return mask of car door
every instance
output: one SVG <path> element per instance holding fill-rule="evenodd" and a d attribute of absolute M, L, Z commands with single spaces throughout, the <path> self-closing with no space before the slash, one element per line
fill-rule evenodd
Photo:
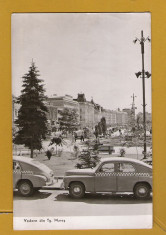
<path fill-rule="evenodd" d="M 103 163 L 98 169 L 95 174 L 95 191 L 98 192 L 115 192 L 116 190 L 116 179 L 115 166 L 114 162 L 105 162 L 107 163 Z"/>
<path fill-rule="evenodd" d="M 133 163 L 127 162 L 120 162 L 118 163 L 117 164 L 117 191 L 120 192 L 132 192 L 133 190 L 133 188 L 136 182 L 138 182 L 138 176 L 135 165 Z"/>
<path fill-rule="evenodd" d="M 18 180 L 19 182 L 19 178 L 20 180 L 22 175 L 21 171 L 21 167 L 19 163 L 20 162 L 14 161 L 13 162 L 13 188 L 15 188 L 15 185 L 16 187 Z"/>

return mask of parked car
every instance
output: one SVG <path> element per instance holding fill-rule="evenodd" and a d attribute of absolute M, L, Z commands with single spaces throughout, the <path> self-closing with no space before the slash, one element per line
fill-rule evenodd
<path fill-rule="evenodd" d="M 85 192 L 93 193 L 104 192 L 133 192 L 136 198 L 144 199 L 149 198 L 152 190 L 152 167 L 145 163 L 138 160 L 134 160 L 129 158 L 122 157 L 112 157 L 110 158 L 105 158 L 101 159 L 98 165 L 93 169 L 79 169 L 69 170 L 65 173 L 64 182 L 64 189 L 69 190 L 69 194 L 74 198 L 81 198 L 85 196 Z"/>
<path fill-rule="evenodd" d="M 142 159 L 143 162 L 148 164 L 151 165 L 152 165 L 152 156 L 147 157 L 146 159 Z"/>
<path fill-rule="evenodd" d="M 101 153 L 106 153 L 111 154 L 115 152 L 114 147 L 109 145 L 105 145 L 107 144 L 103 145 L 100 145 L 98 148 L 98 152 Z"/>
<path fill-rule="evenodd" d="M 82 130 L 78 130 L 73 133 L 77 136 L 77 139 L 81 139 L 81 136 L 84 136 L 85 138 L 84 131 Z"/>
<path fill-rule="evenodd" d="M 52 170 L 45 165 L 33 159 L 27 157 L 19 156 L 14 156 L 13 159 L 13 189 L 18 189 L 19 194 L 23 196 L 29 196 L 33 194 L 34 192 L 38 190 L 44 186 L 48 186 L 53 184 L 54 182 L 54 175 Z"/>

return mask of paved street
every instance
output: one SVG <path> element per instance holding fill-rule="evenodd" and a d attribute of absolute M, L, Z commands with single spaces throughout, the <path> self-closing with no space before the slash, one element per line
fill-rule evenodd
<path fill-rule="evenodd" d="M 26 198 L 19 196 L 17 192 L 14 192 L 14 216 L 18 217 L 25 216 L 32 216 L 30 217 L 43 216 L 109 216 L 114 215 L 112 216 L 137 215 L 152 215 L 152 200 L 140 200 L 134 199 L 132 195 L 123 195 L 99 194 L 91 195 L 93 194 L 88 194 L 82 199 L 77 200 L 70 198 L 67 191 L 61 190 L 42 190 L 37 192 L 33 197 Z"/>

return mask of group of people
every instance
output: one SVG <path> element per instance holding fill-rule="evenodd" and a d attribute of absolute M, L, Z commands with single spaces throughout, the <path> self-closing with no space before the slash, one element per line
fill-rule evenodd
<path fill-rule="evenodd" d="M 47 155 L 48 160 L 50 160 L 55 150 L 55 146 L 58 147 L 56 146 L 61 146 L 67 143 L 63 140 L 63 136 L 61 134 L 57 135 L 55 132 L 49 144 L 46 152 L 46 157 Z M 71 141 L 72 139 L 71 144 L 73 144 L 75 145 L 73 146 L 77 146 L 73 143 L 75 142 L 79 139 L 80 139 L 82 143 L 83 142 L 85 138 L 84 132 L 78 131 L 76 131 L 71 134 L 71 138 L 70 136 L 68 136 Z M 77 147 L 75 147 L 73 150 L 75 154 L 76 156 L 78 151 Z"/>
<path fill-rule="evenodd" d="M 57 135 L 59 136 L 54 136 L 51 140 L 49 144 L 46 152 L 46 157 L 47 155 L 48 160 L 50 160 L 52 156 L 55 149 L 53 146 L 54 145 L 58 146 L 62 146 L 63 141 L 64 143 L 62 135 Z"/>

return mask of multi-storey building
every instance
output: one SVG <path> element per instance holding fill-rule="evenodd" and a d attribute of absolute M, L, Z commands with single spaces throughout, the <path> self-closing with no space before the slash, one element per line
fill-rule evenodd
<path fill-rule="evenodd" d="M 122 111 L 126 113 L 127 113 L 128 119 L 128 124 L 131 125 L 132 121 L 132 110 L 129 108 L 124 108 Z"/>
<path fill-rule="evenodd" d="M 102 117 L 102 115 L 101 106 L 97 104 L 94 104 L 94 122 L 96 126 L 100 121 Z"/>
<path fill-rule="evenodd" d="M 54 95 L 51 97 L 47 98 L 47 102 L 48 102 L 58 108 L 59 110 L 63 110 L 65 108 L 73 109 L 77 110 L 78 113 L 79 111 L 79 106 L 78 101 L 77 103 L 74 99 L 73 101 L 73 97 L 69 95 L 61 96 Z"/>
<path fill-rule="evenodd" d="M 117 120 L 116 116 L 116 112 L 115 111 L 111 111 L 111 126 L 116 126 Z"/>
<path fill-rule="evenodd" d="M 128 124 L 128 114 L 125 112 L 120 111 L 116 111 L 116 122 L 117 126 L 123 126 Z"/>
<path fill-rule="evenodd" d="M 110 110 L 106 109 L 102 109 L 102 117 L 104 117 L 106 121 L 106 125 L 109 127 L 111 124 L 111 115 Z"/>
<path fill-rule="evenodd" d="M 47 102 L 50 106 L 51 105 L 52 112 L 55 112 L 56 120 L 57 124 L 60 116 L 59 111 L 64 109 L 65 108 L 71 109 L 75 109 L 77 113 L 78 117 L 78 123 L 80 119 L 80 107 L 78 102 L 74 100 L 73 101 L 73 97 L 68 95 L 62 96 L 53 95 L 55 96 L 47 98 Z"/>
<path fill-rule="evenodd" d="M 87 101 L 84 94 L 78 94 L 78 95 L 77 99 L 73 99 L 73 97 L 68 95 L 62 96 L 53 95 L 52 97 L 47 98 L 46 102 L 45 100 L 45 104 L 47 107 L 48 111 L 47 116 L 48 122 L 50 125 L 50 127 L 59 127 L 59 118 L 61 117 L 59 112 L 65 108 L 71 109 L 75 109 L 77 113 L 78 117 L 78 128 L 82 129 L 86 127 L 90 129 L 94 129 L 95 125 L 96 125 L 100 122 L 102 117 L 105 117 L 107 126 L 108 127 L 113 126 L 111 127 L 120 126 L 124 126 L 130 123 L 133 118 L 132 109 L 123 109 L 122 111 L 118 110 L 115 111 L 107 109 L 103 109 L 100 105 L 95 103 L 92 98 L 92 100 L 91 101 Z M 13 108 L 12 117 L 13 127 L 14 125 L 14 121 L 17 119 L 18 115 L 18 111 L 20 107 L 20 105 L 16 103 L 16 99 L 17 98 L 13 97 Z"/>
<path fill-rule="evenodd" d="M 12 95 L 12 126 L 14 131 L 16 128 L 17 128 L 15 124 L 16 119 L 17 121 L 18 116 L 18 112 L 20 108 L 20 104 L 19 104 L 15 101 L 17 101 L 17 98 L 16 97 Z"/>
<path fill-rule="evenodd" d="M 78 94 L 77 100 L 76 98 L 74 101 L 78 102 L 80 111 L 80 127 L 81 129 L 85 127 L 87 127 L 91 129 L 93 129 L 95 125 L 95 117 L 94 106 L 93 102 L 86 101 L 85 95 L 81 93 L 82 94 Z"/>
<path fill-rule="evenodd" d="M 49 102 L 45 102 L 46 108 L 47 106 L 48 111 L 46 115 L 47 115 L 48 123 L 51 125 L 56 126 L 58 119 L 58 108 Z"/>
<path fill-rule="evenodd" d="M 116 112 L 111 110 L 106 109 L 104 110 L 102 115 L 105 117 L 107 126 L 109 127 L 112 126 L 116 126 L 117 121 Z"/>
<path fill-rule="evenodd" d="M 87 127 L 93 129 L 95 124 L 94 121 L 94 105 L 92 103 L 88 102 L 79 102 L 80 108 L 80 127 L 82 128 Z"/>

